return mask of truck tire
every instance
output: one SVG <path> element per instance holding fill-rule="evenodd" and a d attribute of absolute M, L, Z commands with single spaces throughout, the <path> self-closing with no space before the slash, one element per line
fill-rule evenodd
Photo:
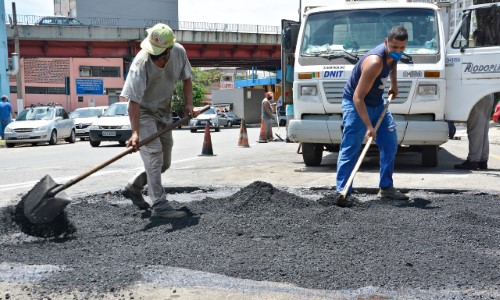
<path fill-rule="evenodd" d="M 433 145 L 425 145 L 427 146 L 422 146 L 422 158 L 421 163 L 423 167 L 436 167 L 438 164 L 438 154 L 439 146 Z"/>
<path fill-rule="evenodd" d="M 302 152 L 303 160 L 306 166 L 318 166 L 322 163 L 323 146 L 322 144 L 312 143 L 302 143 Z"/>

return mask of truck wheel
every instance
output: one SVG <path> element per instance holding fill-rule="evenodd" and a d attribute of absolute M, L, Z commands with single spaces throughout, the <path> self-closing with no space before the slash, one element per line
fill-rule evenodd
<path fill-rule="evenodd" d="M 312 143 L 302 143 L 302 152 L 303 160 L 306 166 L 318 166 L 320 165 L 322 160 L 323 146 L 322 144 Z"/>
<path fill-rule="evenodd" d="M 422 158 L 421 163 L 423 167 L 436 167 L 438 164 L 438 154 L 439 146 L 433 145 L 425 145 L 427 146 L 422 146 Z"/>

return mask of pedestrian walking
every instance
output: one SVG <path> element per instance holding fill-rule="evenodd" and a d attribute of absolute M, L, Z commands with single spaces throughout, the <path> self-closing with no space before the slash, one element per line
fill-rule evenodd
<path fill-rule="evenodd" d="M 141 49 L 133 61 L 120 97 L 129 102 L 129 115 L 132 131 L 132 135 L 126 146 L 137 148 L 139 141 L 161 130 L 172 123 L 171 99 L 178 81 L 182 81 L 184 105 L 183 114 L 195 117 L 198 112 L 194 110 L 192 98 L 192 81 L 191 77 L 192 69 L 185 50 L 183 46 L 176 42 L 176 38 L 171 28 L 164 24 L 159 23 L 147 30 L 147 37 L 141 42 Z M 151 206 L 143 199 L 142 191 L 147 183 L 148 194 L 152 201 L 153 215 L 163 217 L 181 217 L 187 214 L 183 211 L 174 209 L 167 200 L 165 191 L 162 184 L 161 175 L 170 167 L 173 143 L 172 131 L 170 131 L 138 149 L 144 165 L 144 169 L 131 178 L 123 190 L 123 195 L 128 198 L 141 209 L 147 209 Z"/>
<path fill-rule="evenodd" d="M 407 30 L 400 26 L 395 26 L 389 32 L 383 43 L 364 54 L 355 66 L 344 88 L 342 104 L 343 120 L 343 132 L 337 164 L 337 176 L 336 187 L 339 192 L 345 188 L 349 188 L 347 195 L 352 194 L 352 187 L 345 187 L 357 161 L 364 138 L 373 137 L 380 150 L 380 176 L 378 197 L 399 200 L 408 200 L 407 196 L 394 188 L 393 183 L 394 161 L 398 146 L 397 141 L 396 125 L 388 109 L 377 132 L 374 127 L 380 115 L 384 109 L 385 102 L 383 96 L 385 84 L 389 75 L 392 82 L 388 92 L 394 97 L 398 96 L 397 63 L 402 56 L 407 44 L 408 38 Z"/>

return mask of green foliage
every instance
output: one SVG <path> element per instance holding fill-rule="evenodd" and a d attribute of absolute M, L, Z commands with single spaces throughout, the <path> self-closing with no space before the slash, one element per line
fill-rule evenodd
<path fill-rule="evenodd" d="M 192 68 L 193 94 L 193 103 L 195 107 L 202 106 L 206 94 L 211 84 L 215 81 L 219 81 L 222 75 L 221 71 L 215 70 L 202 70 L 199 68 Z M 182 88 L 182 82 L 178 82 L 172 100 L 172 109 L 181 115 L 184 107 L 184 102 Z"/>

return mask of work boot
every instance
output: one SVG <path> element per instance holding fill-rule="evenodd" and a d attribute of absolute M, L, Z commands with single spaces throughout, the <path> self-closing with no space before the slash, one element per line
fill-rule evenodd
<path fill-rule="evenodd" d="M 483 162 L 478 162 L 478 165 L 479 169 L 483 170 L 487 170 L 488 169 L 487 165 L 487 161 L 481 161 Z"/>
<path fill-rule="evenodd" d="M 181 218 L 187 216 L 187 212 L 181 210 L 177 210 L 172 207 L 173 206 L 168 205 L 161 208 L 154 208 L 151 216 L 153 217 L 172 218 Z"/>
<path fill-rule="evenodd" d="M 150 208 L 149 202 L 148 204 L 143 197 L 142 192 L 133 186 L 134 185 L 127 184 L 122 192 L 122 195 L 127 198 L 131 200 L 135 206 L 142 210 L 146 210 Z"/>
<path fill-rule="evenodd" d="M 384 189 L 380 189 L 378 194 L 377 196 L 382 199 L 402 200 L 408 200 L 409 198 L 408 196 L 402 193 L 393 187 L 391 187 Z"/>
<path fill-rule="evenodd" d="M 478 170 L 479 168 L 479 163 L 477 162 L 472 162 L 467 160 L 462 163 L 463 164 L 458 164 L 454 165 L 455 170 L 456 169 L 469 170 Z"/>

